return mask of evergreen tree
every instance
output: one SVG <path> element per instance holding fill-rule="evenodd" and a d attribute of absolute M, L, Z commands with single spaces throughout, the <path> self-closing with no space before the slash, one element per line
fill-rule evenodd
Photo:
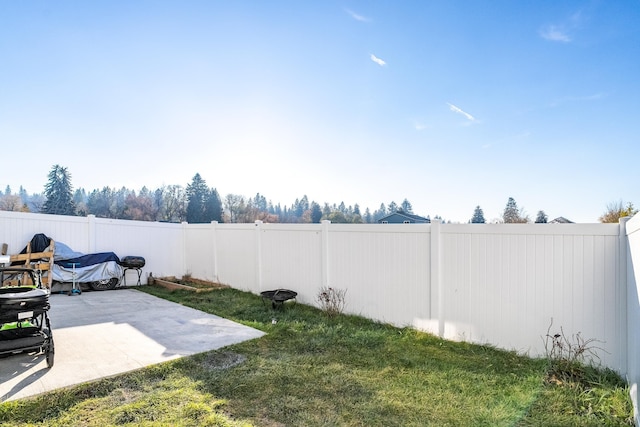
<path fill-rule="evenodd" d="M 74 194 L 73 200 L 76 205 L 76 209 L 77 215 L 82 216 L 88 216 L 88 210 L 86 200 L 87 202 L 87 196 L 85 190 L 81 188 L 76 190 Z"/>
<path fill-rule="evenodd" d="M 131 195 L 135 196 L 135 192 L 123 186 L 118 191 L 114 193 L 114 203 L 112 204 L 112 208 L 113 218 L 126 218 L 125 212 L 127 208 L 127 198 Z"/>
<path fill-rule="evenodd" d="M 323 215 L 322 211 L 319 204 L 315 202 L 311 202 L 311 222 L 314 223 L 320 223 L 321 220 Z"/>
<path fill-rule="evenodd" d="M 29 197 L 25 189 L 21 186 L 20 186 L 18 194 L 23 204 L 26 205 L 28 202 Z"/>
<path fill-rule="evenodd" d="M 300 206 L 303 212 L 309 210 L 310 208 L 310 204 L 307 195 L 304 195 L 300 201 Z"/>
<path fill-rule="evenodd" d="M 186 214 L 186 221 L 189 223 L 202 223 L 211 222 L 205 216 L 205 206 L 207 197 L 209 194 L 209 190 L 204 179 L 200 175 L 198 172 L 192 179 L 192 184 L 187 185 L 186 192 L 187 201 Z"/>
<path fill-rule="evenodd" d="M 204 209 L 204 217 L 207 222 L 216 221 L 221 222 L 223 221 L 222 216 L 223 212 L 222 203 L 221 199 L 216 189 L 214 188 L 208 191 L 205 202 Z"/>
<path fill-rule="evenodd" d="M 471 220 L 471 223 L 486 223 L 486 221 L 482 210 L 479 205 L 475 208 L 473 216 Z"/>
<path fill-rule="evenodd" d="M 292 206 L 291 207 L 290 212 L 293 212 L 294 216 L 297 216 L 295 217 L 300 218 L 302 215 L 303 211 L 302 207 L 298 198 L 296 198 Z"/>
<path fill-rule="evenodd" d="M 268 208 L 267 202 L 265 197 L 257 193 L 253 200 L 253 204 L 256 209 L 260 210 L 260 211 L 273 213 Z"/>
<path fill-rule="evenodd" d="M 374 223 L 376 222 L 385 216 L 389 213 L 384 203 L 381 203 L 381 204 L 378 210 L 374 211 L 372 221 L 370 222 Z"/>
<path fill-rule="evenodd" d="M 45 199 L 43 195 L 41 194 L 34 194 L 29 197 L 28 208 L 30 212 L 41 212 L 42 210 L 42 206 L 44 205 Z"/>
<path fill-rule="evenodd" d="M 114 192 L 108 187 L 104 187 L 101 191 L 97 190 L 93 190 L 89 195 L 87 201 L 87 208 L 88 214 L 92 214 L 97 217 L 106 218 L 114 218 L 111 207 L 114 200 Z"/>
<path fill-rule="evenodd" d="M 165 212 L 164 208 L 163 197 L 163 188 L 159 188 L 154 191 L 153 198 L 154 203 L 153 204 L 154 208 L 156 212 L 156 216 L 155 221 L 159 221 L 162 219 Z"/>
<path fill-rule="evenodd" d="M 508 201 L 503 214 L 503 219 L 504 223 L 526 223 L 529 219 L 518 209 L 516 201 L 511 197 L 509 197 Z"/>
<path fill-rule="evenodd" d="M 368 207 L 365 209 L 365 213 L 363 219 L 365 223 L 372 223 L 372 215 Z"/>
<path fill-rule="evenodd" d="M 404 213 L 413 214 L 413 211 L 411 203 L 405 198 L 401 204 L 401 208 Z"/>
<path fill-rule="evenodd" d="M 75 204 L 73 200 L 73 191 L 71 183 L 71 176 L 67 169 L 58 165 L 54 165 L 48 175 L 48 181 L 45 187 L 44 193 L 46 200 L 42 208 L 42 213 L 62 215 L 75 215 Z"/>
<path fill-rule="evenodd" d="M 548 221 L 548 217 L 544 211 L 543 210 L 539 210 L 536 217 L 535 223 L 547 223 Z"/>
<path fill-rule="evenodd" d="M 78 205 L 82 203 L 85 203 L 87 198 L 86 191 L 82 188 L 78 189 L 74 192 L 74 194 L 73 199 L 77 206 Z"/>
<path fill-rule="evenodd" d="M 391 201 L 388 206 L 388 212 L 389 214 L 394 213 L 398 211 L 398 205 L 393 201 Z"/>

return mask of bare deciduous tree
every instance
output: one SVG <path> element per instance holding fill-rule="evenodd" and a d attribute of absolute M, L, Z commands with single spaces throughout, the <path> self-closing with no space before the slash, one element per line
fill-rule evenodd
<path fill-rule="evenodd" d="M 225 222 L 235 223 L 239 221 L 239 217 L 246 209 L 246 202 L 243 196 L 234 194 L 227 194 L 224 201 L 225 209 Z"/>
<path fill-rule="evenodd" d="M 6 195 L 0 196 L 0 210 L 7 211 L 11 211 L 16 212 L 25 211 L 25 206 L 20 197 L 21 196 L 9 194 L 10 195 Z"/>
<path fill-rule="evenodd" d="M 632 202 L 628 202 L 625 206 L 622 200 L 618 200 L 620 201 L 610 203 L 607 205 L 605 213 L 599 217 L 599 221 L 603 223 L 618 223 L 620 218 L 635 215 L 639 210 L 635 209 Z"/>

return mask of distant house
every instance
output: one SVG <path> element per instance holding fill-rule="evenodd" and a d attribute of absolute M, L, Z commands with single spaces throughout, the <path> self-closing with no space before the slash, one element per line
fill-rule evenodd
<path fill-rule="evenodd" d="M 410 214 L 400 210 L 380 218 L 377 222 L 381 224 L 388 224 L 417 223 L 429 223 L 431 222 L 429 218 L 425 218 L 418 215 Z"/>
<path fill-rule="evenodd" d="M 554 219 L 554 220 L 548 222 L 551 223 L 555 223 L 570 224 L 574 223 L 574 222 L 567 219 L 561 216 L 559 217 Z"/>

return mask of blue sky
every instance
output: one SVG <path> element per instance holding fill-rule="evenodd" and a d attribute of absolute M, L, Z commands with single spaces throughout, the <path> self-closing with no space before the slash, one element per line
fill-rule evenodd
<path fill-rule="evenodd" d="M 466 223 L 480 204 L 488 220 L 500 217 L 510 196 L 534 219 L 538 210 L 578 222 L 596 222 L 608 204 L 622 199 L 640 205 L 640 1 L 249 1 L 8 1 L 0 2 L 0 141 L 3 157 L 0 185 L 17 191 L 21 184 L 30 194 L 42 192 L 52 164 L 68 167 L 75 188 L 157 188 L 163 185 L 187 185 L 197 172 L 223 196 L 230 193 L 252 197 L 258 192 L 274 202 L 289 205 L 304 195 L 318 202 L 355 204 L 375 210 L 383 202 L 410 200 L 416 213 Z"/>

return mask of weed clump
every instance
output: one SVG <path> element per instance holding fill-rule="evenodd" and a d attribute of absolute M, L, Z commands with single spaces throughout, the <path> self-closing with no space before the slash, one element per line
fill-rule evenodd
<path fill-rule="evenodd" d="M 603 342 L 593 338 L 585 339 L 579 332 L 568 337 L 561 327 L 557 333 L 551 333 L 553 318 L 545 336 L 545 347 L 547 366 L 545 378 L 546 387 L 538 403 L 538 408 L 544 405 L 550 405 L 553 409 L 545 414 L 543 410 L 538 414 L 546 425 L 567 425 L 578 419 L 587 420 L 595 425 L 633 425 L 632 410 L 628 387 L 620 376 L 613 370 L 600 366 L 598 352 L 606 351 L 597 345 Z M 576 417 L 570 421 L 561 417 Z M 526 421 L 521 425 L 529 425 Z"/>
<path fill-rule="evenodd" d="M 320 305 L 320 309 L 329 317 L 335 317 L 343 312 L 346 302 L 345 296 L 346 294 L 346 289 L 338 289 L 330 287 L 321 287 L 316 297 L 316 299 Z"/>
<path fill-rule="evenodd" d="M 545 338 L 545 353 L 548 364 L 548 381 L 557 383 L 561 383 L 577 381 L 580 382 L 585 379 L 586 368 L 591 367 L 596 360 L 600 360 L 596 351 L 605 351 L 596 344 L 602 342 L 592 338 L 588 339 L 582 338 L 580 331 L 568 338 L 561 326 L 559 333 L 551 334 L 551 329 L 553 325 L 553 319 L 552 319 Z"/>

